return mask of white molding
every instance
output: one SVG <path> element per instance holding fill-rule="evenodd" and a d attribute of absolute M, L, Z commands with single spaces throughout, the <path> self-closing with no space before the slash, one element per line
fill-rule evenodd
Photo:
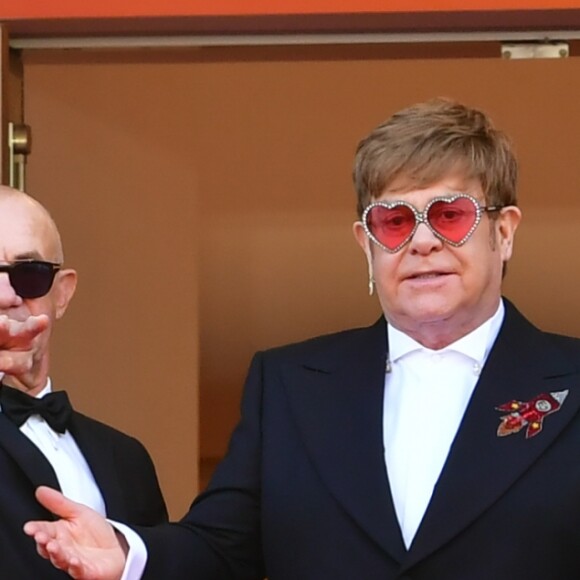
<path fill-rule="evenodd" d="M 333 45 L 358 44 L 450 43 L 459 42 L 547 42 L 580 39 L 580 30 L 554 31 L 508 31 L 452 33 L 396 33 L 300 34 L 209 35 L 142 36 L 78 37 L 65 37 L 11 38 L 10 47 L 17 49 L 106 49 L 129 48 L 167 48 L 249 46 Z"/>

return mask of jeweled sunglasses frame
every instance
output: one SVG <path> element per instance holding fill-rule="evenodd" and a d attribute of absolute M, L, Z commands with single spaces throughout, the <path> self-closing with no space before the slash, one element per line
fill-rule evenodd
<path fill-rule="evenodd" d="M 481 205 L 471 194 L 461 193 L 449 196 L 438 196 L 430 200 L 422 211 L 418 210 L 415 206 L 403 200 L 399 200 L 391 202 L 377 201 L 370 204 L 366 207 L 362 215 L 361 219 L 366 235 L 370 240 L 381 248 L 389 253 L 396 253 L 409 243 L 421 223 L 425 224 L 429 229 L 438 239 L 455 247 L 459 247 L 466 243 L 474 232 L 481 220 L 483 213 L 498 212 L 506 206 L 504 205 L 491 205 L 489 206 Z M 458 243 L 448 239 L 433 228 L 428 219 L 428 213 L 433 204 L 440 202 L 451 203 L 461 198 L 469 200 L 474 205 L 475 211 L 475 219 L 473 224 L 464 237 Z M 392 209 L 402 205 L 407 207 L 413 212 L 415 219 L 415 224 L 406 239 L 400 244 L 392 249 L 386 246 L 376 238 L 368 226 L 367 217 L 374 207 L 383 207 L 387 209 Z"/>

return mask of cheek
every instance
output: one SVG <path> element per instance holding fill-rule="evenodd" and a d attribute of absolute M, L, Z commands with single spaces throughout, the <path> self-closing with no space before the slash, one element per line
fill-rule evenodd
<path fill-rule="evenodd" d="M 44 315 L 48 316 L 51 321 L 54 320 L 54 315 L 55 315 L 53 302 L 49 297 L 49 295 L 41 298 L 24 300 L 24 304 L 31 315 L 36 316 L 44 314 Z"/>
<path fill-rule="evenodd" d="M 39 361 L 43 359 L 49 350 L 50 339 L 51 333 L 51 326 L 34 338 L 32 345 L 32 352 L 33 360 Z"/>
<path fill-rule="evenodd" d="M 378 295 L 382 304 L 389 303 L 396 299 L 400 293 L 400 274 L 403 270 L 401 263 L 403 257 L 403 253 L 391 254 L 379 249 L 379 252 L 375 252 L 373 259 L 373 275 Z"/>
<path fill-rule="evenodd" d="M 501 281 L 502 260 L 500 248 L 496 245 L 495 250 L 492 250 L 490 244 L 488 243 L 485 251 L 480 247 L 466 256 L 461 256 L 462 279 L 465 287 L 471 290 L 480 292 L 486 288 L 495 290 L 498 281 Z"/>
<path fill-rule="evenodd" d="M 375 277 L 383 283 L 391 283 L 396 279 L 397 273 L 400 267 L 401 253 L 391 254 L 379 248 L 377 248 L 372 255 L 372 264 Z"/>

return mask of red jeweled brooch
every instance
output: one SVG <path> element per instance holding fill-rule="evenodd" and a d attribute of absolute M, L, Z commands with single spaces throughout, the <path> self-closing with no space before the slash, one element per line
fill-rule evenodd
<path fill-rule="evenodd" d="M 568 394 L 569 390 L 564 390 L 556 392 L 543 393 L 526 402 L 523 401 L 513 400 L 496 407 L 497 410 L 510 413 L 500 418 L 501 424 L 498 426 L 497 435 L 501 437 L 519 432 L 523 428 L 527 426 L 526 433 L 526 438 L 530 438 L 536 435 L 542 430 L 544 418 L 560 409 Z"/>

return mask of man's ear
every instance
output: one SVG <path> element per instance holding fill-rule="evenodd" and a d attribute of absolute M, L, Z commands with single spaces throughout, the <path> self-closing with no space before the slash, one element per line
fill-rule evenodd
<path fill-rule="evenodd" d="M 56 319 L 60 319 L 65 313 L 69 303 L 75 293 L 77 282 L 77 272 L 72 269 L 65 269 L 59 271 L 55 280 L 53 289 L 54 293 L 55 315 Z"/>
<path fill-rule="evenodd" d="M 513 250 L 513 245 L 516 231 L 522 217 L 521 210 L 515 206 L 509 206 L 502 209 L 498 218 L 497 228 L 499 245 L 502 261 L 507 262 L 511 257 Z"/>
<path fill-rule="evenodd" d="M 366 233 L 363 225 L 361 221 L 356 221 L 353 225 L 353 233 L 356 240 L 359 245 L 367 257 L 367 259 L 371 259 L 370 241 Z"/>
<path fill-rule="evenodd" d="M 369 279 L 373 279 L 373 263 L 372 256 L 371 243 L 366 233 L 363 225 L 361 221 L 356 221 L 353 225 L 353 233 L 356 240 L 359 245 L 365 254 L 367 259 L 369 274 Z"/>

